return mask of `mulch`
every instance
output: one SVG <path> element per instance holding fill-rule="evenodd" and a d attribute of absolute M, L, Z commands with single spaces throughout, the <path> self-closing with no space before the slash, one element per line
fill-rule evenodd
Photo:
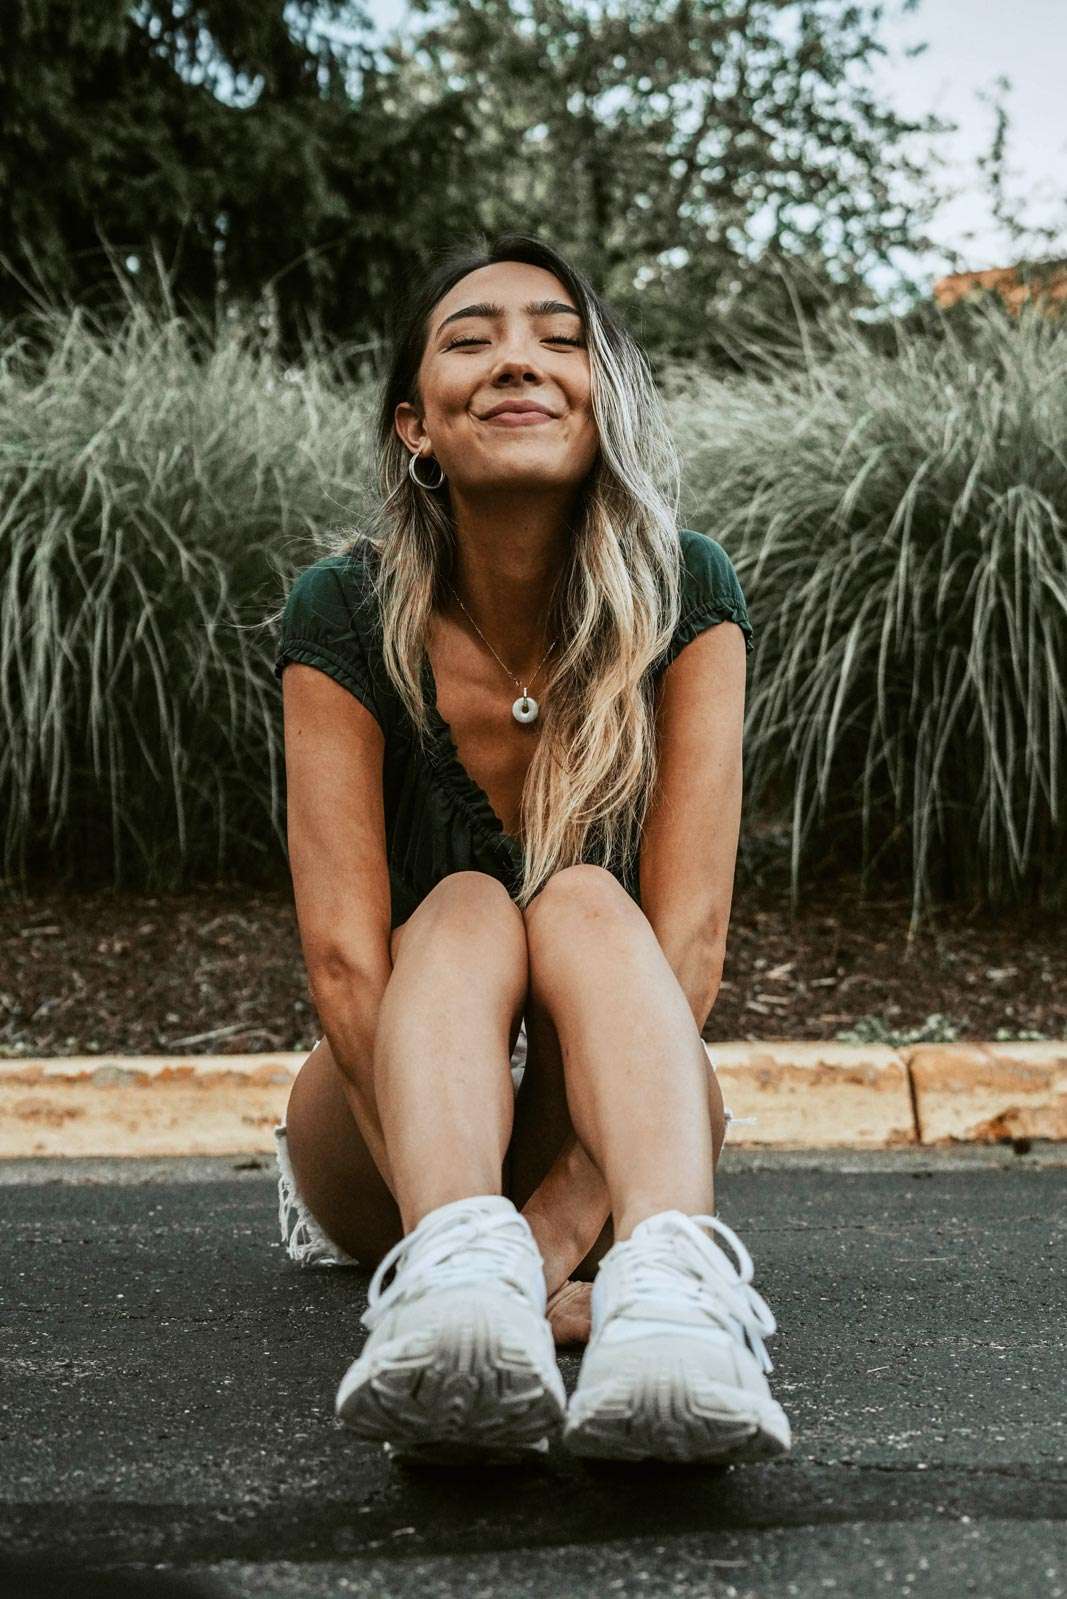
<path fill-rule="evenodd" d="M 81 1054 L 242 1053 L 309 1050 L 321 1033 L 307 986 L 290 887 L 260 890 L 214 884 L 178 893 L 80 892 L 48 887 L 0 897 L 0 1058 Z M 1067 1037 L 1067 948 L 1061 917 L 1033 910 L 998 914 L 953 906 L 937 911 L 934 923 L 908 941 L 909 899 L 862 898 L 855 883 L 846 878 L 808 895 L 794 919 L 781 883 L 737 883 L 723 983 L 703 1035 L 710 1041 L 800 1039 L 891 1043 Z"/>

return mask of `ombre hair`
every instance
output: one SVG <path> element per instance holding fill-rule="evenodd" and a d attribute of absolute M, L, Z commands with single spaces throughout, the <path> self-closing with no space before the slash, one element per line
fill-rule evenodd
<path fill-rule="evenodd" d="M 333 535 L 331 554 L 374 551 L 367 565 L 379 606 L 384 664 L 422 742 L 430 730 L 422 674 L 432 612 L 442 601 L 453 564 L 456 538 L 446 482 L 432 490 L 414 485 L 408 471 L 410 453 L 395 430 L 395 407 L 406 401 L 425 414 L 416 382 L 436 306 L 458 281 L 475 270 L 503 261 L 524 262 L 550 271 L 566 287 L 582 317 L 591 373 L 591 405 L 601 448 L 583 485 L 571 520 L 569 554 L 557 579 L 546 620 L 547 636 L 560 641 L 547 666 L 540 737 L 526 777 L 519 816 L 525 866 L 516 902 L 524 908 L 556 870 L 585 861 L 609 867 L 635 863 L 657 769 L 653 678 L 648 670 L 668 646 L 680 617 L 683 558 L 677 523 L 680 472 L 678 458 L 647 357 L 611 307 L 554 248 L 532 236 L 509 232 L 490 241 L 480 234 L 450 247 L 413 286 L 396 320 L 391 357 L 380 400 L 376 427 L 378 500 L 361 531 Z"/>

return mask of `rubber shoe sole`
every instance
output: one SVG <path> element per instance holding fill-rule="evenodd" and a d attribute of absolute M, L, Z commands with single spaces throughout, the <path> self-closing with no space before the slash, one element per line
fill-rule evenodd
<path fill-rule="evenodd" d="M 364 1353 L 350 1366 L 338 1389 L 334 1410 L 340 1420 L 360 1437 L 385 1443 L 391 1458 L 414 1463 L 454 1464 L 529 1460 L 547 1451 L 549 1438 L 559 1435 L 567 1397 L 554 1357 L 541 1355 L 539 1345 L 545 1337 L 534 1314 L 507 1298 L 487 1303 L 468 1294 L 428 1299 L 422 1323 Z"/>
<path fill-rule="evenodd" d="M 564 1447 L 580 1457 L 634 1461 L 646 1459 L 692 1463 L 754 1462 L 772 1459 L 787 1453 L 791 1446 L 790 1424 L 782 1408 L 774 1399 L 708 1379 L 694 1360 L 667 1358 L 652 1351 L 627 1361 L 626 1368 L 581 1390 L 581 1382 L 571 1399 L 563 1431 Z"/>

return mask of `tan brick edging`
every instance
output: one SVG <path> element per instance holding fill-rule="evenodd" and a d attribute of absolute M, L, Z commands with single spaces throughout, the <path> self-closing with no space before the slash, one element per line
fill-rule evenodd
<path fill-rule="evenodd" d="M 1036 1138 L 1067 1141 L 1067 1041 L 1016 1042 L 980 1044 L 918 1045 L 906 1051 L 916 1107 L 917 1133 L 924 1144 L 966 1141 L 991 1142 L 1006 1138 Z"/>
<path fill-rule="evenodd" d="M 708 1043 L 727 1104 L 737 1119 L 728 1136 L 733 1145 L 779 1148 L 880 1148 L 1022 1137 L 1067 1140 L 1067 1042 L 926 1044 L 895 1050 L 887 1046 L 808 1041 Z M 242 1056 L 98 1056 L 0 1060 L 0 1157 L 210 1155 L 272 1151 L 272 1127 L 283 1119 L 292 1081 L 306 1056 L 284 1052 Z"/>

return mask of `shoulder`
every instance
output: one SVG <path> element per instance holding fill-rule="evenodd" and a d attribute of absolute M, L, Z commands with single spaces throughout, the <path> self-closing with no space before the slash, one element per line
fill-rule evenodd
<path fill-rule="evenodd" d="M 302 625 L 333 624 L 345 619 L 351 626 L 364 613 L 368 611 L 372 595 L 369 563 L 363 553 L 354 551 L 321 557 L 300 571 L 290 587 L 285 604 L 283 624 L 287 630 Z"/>
<path fill-rule="evenodd" d="M 279 681 L 289 661 L 314 666 L 344 685 L 370 708 L 384 728 L 388 725 L 388 695 L 380 668 L 380 641 L 376 624 L 377 602 L 371 578 L 372 565 L 361 551 L 324 555 L 300 571 L 290 587 L 284 607 L 273 670 Z"/>
<path fill-rule="evenodd" d="M 344 687 L 372 713 L 387 738 L 393 725 L 390 694 L 382 675 L 373 624 L 375 598 L 364 559 L 357 553 L 342 553 L 321 557 L 303 569 L 292 583 L 284 607 L 273 672 L 280 681 L 289 662 L 312 666 Z"/>
<path fill-rule="evenodd" d="M 369 657 L 376 656 L 380 647 L 380 626 L 378 605 L 373 580 L 373 559 L 359 550 L 321 556 L 298 573 L 288 592 L 281 616 L 280 636 L 283 649 L 296 642 L 329 646 Z"/>
<path fill-rule="evenodd" d="M 713 598 L 725 598 L 736 599 L 741 592 L 741 586 L 731 559 L 723 545 L 710 535 L 689 529 L 680 529 L 679 536 L 684 562 L 682 613 Z"/>
<path fill-rule="evenodd" d="M 709 627 L 723 621 L 733 621 L 739 626 L 744 637 L 746 654 L 754 649 L 755 636 L 745 596 L 731 558 L 721 543 L 709 535 L 689 529 L 680 529 L 679 536 L 683 559 L 681 608 L 679 622 L 669 648 L 659 664 L 664 666 L 674 659 L 684 646 Z"/>

